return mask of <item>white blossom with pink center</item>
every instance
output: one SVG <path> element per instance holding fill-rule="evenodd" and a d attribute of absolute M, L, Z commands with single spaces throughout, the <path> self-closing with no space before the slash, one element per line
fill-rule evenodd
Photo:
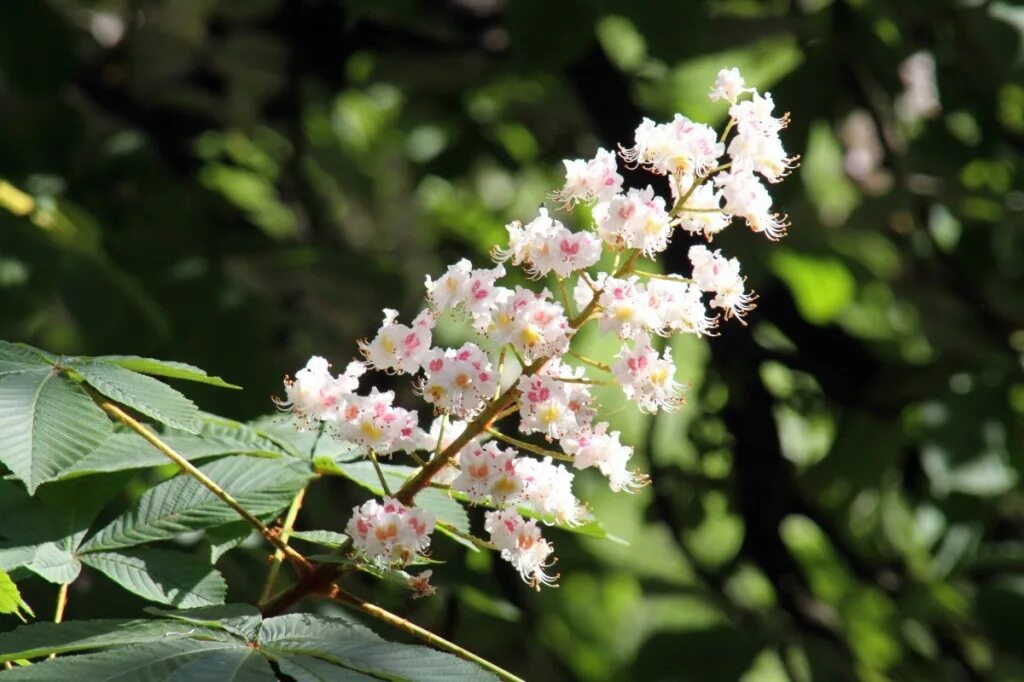
<path fill-rule="evenodd" d="M 464 419 L 470 418 L 482 408 L 486 400 L 493 397 L 497 386 L 498 376 L 485 352 L 473 343 L 467 343 L 458 349 L 444 349 L 434 348 L 427 353 L 424 362 L 425 376 L 420 384 L 420 391 L 426 401 L 434 405 L 437 410 Z"/>
<path fill-rule="evenodd" d="M 382 503 L 372 499 L 353 509 L 353 515 L 346 526 L 346 533 L 352 538 L 354 548 L 372 561 L 383 564 L 400 563 L 405 566 L 427 549 L 430 543 L 430 536 L 434 529 L 436 521 L 431 513 L 416 507 L 408 507 L 390 497 L 384 497 Z"/>
<path fill-rule="evenodd" d="M 549 558 L 553 551 L 552 546 L 543 538 L 535 520 L 526 520 L 510 509 L 487 512 L 485 516 L 485 529 L 489 534 L 490 540 L 500 552 L 502 558 L 509 562 L 517 569 L 524 581 L 539 589 L 540 585 L 554 585 L 557 577 L 545 573 L 544 569 L 551 565 Z"/>
<path fill-rule="evenodd" d="M 359 346 L 365 357 L 369 366 L 382 371 L 412 374 L 418 372 L 425 357 L 430 348 L 434 319 L 431 313 L 425 310 L 415 318 L 411 327 L 397 322 L 398 312 L 391 309 L 385 309 L 384 322 L 374 339 L 370 342 L 360 341 Z"/>

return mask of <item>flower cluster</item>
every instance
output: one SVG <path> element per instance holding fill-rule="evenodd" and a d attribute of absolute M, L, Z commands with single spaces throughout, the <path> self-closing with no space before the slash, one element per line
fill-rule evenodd
<path fill-rule="evenodd" d="M 653 187 L 626 188 L 614 152 L 600 148 L 592 159 L 565 160 L 565 184 L 555 195 L 566 212 L 587 205 L 592 223 L 574 231 L 542 207 L 532 221 L 507 225 L 508 244 L 492 251 L 494 265 L 476 268 L 468 259 L 459 260 L 436 279 L 425 278 L 426 306 L 406 325 L 390 308 L 372 339 L 358 343 L 363 356 L 335 377 L 324 359 L 317 356 L 285 383 L 286 399 L 279 404 L 295 414 L 301 427 L 320 422 L 373 457 L 405 452 L 422 468 L 393 495 L 357 506 L 347 528 L 354 549 L 371 562 L 406 565 L 427 548 L 436 519 L 410 503 L 426 484 L 443 487 L 470 504 L 488 506 L 484 527 L 489 537 L 472 541 L 494 547 L 532 585 L 552 584 L 553 545 L 543 538 L 540 522 L 570 529 L 590 521 L 586 508 L 573 493 L 575 470 L 597 469 L 613 491 L 635 491 L 648 480 L 629 466 L 634 451 L 608 423 L 597 419 L 602 409 L 591 385 L 618 385 L 626 399 L 644 413 L 676 409 L 685 402 L 668 339 L 677 333 L 716 336 L 725 320 L 743 321 L 756 303 L 736 260 L 700 243 L 688 246 L 690 272 L 665 275 L 641 263 L 655 260 L 676 238 L 711 240 L 738 218 L 773 241 L 784 236 L 787 219 L 775 211 L 768 187 L 784 178 L 797 160 L 786 154 L 779 137 L 789 118 L 775 115 L 772 96 L 749 87 L 736 69 L 722 69 L 711 90 L 710 100 L 727 102 L 729 119 L 722 133 L 679 114 L 665 124 L 646 119 L 637 128 L 633 144 L 618 151 L 625 164 L 665 177 L 671 196 L 659 196 Z M 428 429 L 421 428 L 419 412 L 396 405 L 394 391 L 358 391 L 366 369 L 412 376 L 413 386 L 436 416 Z M 585 357 L 572 348 L 577 331 L 594 320 L 599 333 L 618 339 L 619 351 L 603 361 Z M 434 326 L 442 316 L 452 316 L 477 336 L 458 347 L 434 346 Z M 503 285 L 507 268 L 519 267 L 529 279 L 548 279 L 550 288 Z M 381 488 L 389 490 L 378 466 Z"/>
<path fill-rule="evenodd" d="M 371 499 L 356 509 L 345 530 L 353 539 L 357 548 L 373 560 L 385 563 L 401 562 L 404 566 L 429 547 L 431 534 L 435 526 L 435 521 L 431 515 L 416 507 L 407 507 L 393 498 L 385 497 L 381 503 Z"/>

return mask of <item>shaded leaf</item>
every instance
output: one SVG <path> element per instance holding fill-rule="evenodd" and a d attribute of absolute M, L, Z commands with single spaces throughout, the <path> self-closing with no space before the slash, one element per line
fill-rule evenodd
<path fill-rule="evenodd" d="M 312 616 L 308 614 L 293 614 L 264 620 L 259 643 L 268 654 L 297 654 L 317 658 L 372 675 L 425 682 L 452 680 L 494 680 L 494 676 L 475 665 L 450 655 L 419 646 L 397 644 L 385 641 L 364 628 L 344 619 Z"/>
<path fill-rule="evenodd" d="M 262 620 L 261 614 L 257 608 L 248 604 L 228 604 L 179 610 L 168 610 L 155 607 L 147 607 L 145 611 L 173 620 L 190 623 L 213 629 L 223 630 L 251 642 L 257 638 Z"/>
<path fill-rule="evenodd" d="M 51 583 L 58 584 L 67 584 L 73 582 L 78 576 L 81 570 L 81 564 L 78 558 L 70 551 L 59 546 L 55 543 L 50 542 L 39 546 L 36 550 L 32 560 L 25 567 Z"/>
<path fill-rule="evenodd" d="M 237 521 L 207 529 L 204 536 L 210 546 L 210 562 L 215 563 L 227 552 L 239 546 L 254 533 L 254 529 L 245 521 Z"/>
<path fill-rule="evenodd" d="M 87 552 L 124 547 L 170 538 L 182 532 L 203 529 L 235 521 L 238 515 L 220 499 L 197 481 L 186 475 L 179 475 L 147 491 L 133 508 L 101 530 L 83 545 L 82 550 Z M 205 465 L 199 469 L 235 498 L 246 509 L 255 515 L 274 514 L 288 505 L 295 494 L 311 477 L 311 473 L 300 463 L 289 460 L 278 460 L 241 455 L 224 458 Z"/>
<path fill-rule="evenodd" d="M 0 633 L 0 662 L 22 659 L 29 659 L 43 656 L 101 649 L 150 642 L 168 641 L 182 637 L 193 636 L 210 639 L 218 637 L 219 633 L 184 622 L 156 620 L 98 619 L 97 620 L 69 621 L 61 623 L 41 622 L 19 627 L 11 632 Z"/>
<path fill-rule="evenodd" d="M 50 682 L 69 679 L 98 680 L 109 680 L 116 679 L 161 682 L 173 679 L 195 679 L 190 677 L 180 678 L 175 674 L 189 664 L 206 660 L 215 660 L 212 656 L 227 651 L 250 651 L 242 642 L 204 641 L 190 638 L 140 644 L 94 653 L 42 661 L 26 667 L 18 668 L 5 672 L 5 678 L 13 680 L 36 680 Z"/>
<path fill-rule="evenodd" d="M 105 552 L 81 556 L 82 562 L 98 570 L 126 589 L 148 600 L 186 608 L 190 607 L 223 604 L 227 587 L 222 575 L 215 569 L 187 554 L 157 549 L 135 549 L 121 552 Z"/>
<path fill-rule="evenodd" d="M 341 546 L 349 540 L 348 536 L 344 534 L 331 531 L 321 530 L 315 530 L 311 531 L 292 531 L 291 537 L 318 545 L 331 548 L 337 548 Z"/>

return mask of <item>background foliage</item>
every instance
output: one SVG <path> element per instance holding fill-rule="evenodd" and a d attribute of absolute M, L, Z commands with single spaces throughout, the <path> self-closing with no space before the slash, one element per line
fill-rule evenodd
<path fill-rule="evenodd" d="M 699 679 L 703 680 L 1010 679 L 1024 678 L 1024 498 L 1021 494 L 1024 326 L 1024 129 L 1023 8 L 1016 2 L 893 3 L 880 0 L 711 1 L 455 0 L 434 3 L 319 0 L 6 0 L 0 10 L 0 221 L 0 336 L 68 354 L 128 353 L 191 362 L 244 387 L 244 392 L 188 387 L 202 409 L 246 421 L 268 411 L 282 377 L 317 352 L 341 366 L 379 322 L 381 306 L 415 312 L 424 276 L 465 254 L 480 264 L 510 219 L 529 217 L 560 178 L 560 160 L 628 140 L 640 117 L 681 113 L 718 122 L 725 110 L 705 100 L 706 87 L 719 67 L 735 65 L 794 117 L 783 139 L 804 165 L 775 195 L 795 226 L 777 248 L 734 228 L 720 245 L 740 258 L 762 302 L 747 330 L 732 325 L 713 343 L 687 341 L 676 348 L 691 400 L 680 414 L 650 420 L 619 404 L 613 418 L 655 482 L 637 497 L 612 496 L 600 480 L 579 477 L 601 521 L 631 545 L 557 533 L 561 588 L 535 595 L 500 561 L 438 538 L 439 595 L 415 602 L 368 579 L 361 592 L 530 680 Z M 922 48 L 935 53 L 942 113 L 910 125 L 894 117 L 900 62 Z M 139 617 L 144 602 L 113 586 L 93 560 L 71 587 L 68 617 Z M 365 492 L 326 479 L 314 485 L 297 527 L 339 530 Z M 857 109 L 881 132 L 880 165 L 870 179 L 845 173 L 841 123 Z M 252 568 L 267 546 L 252 541 L 218 559 L 236 601 L 253 600 L 265 576 Z M 156 465 L 119 482 L 96 512 L 102 528 L 172 470 Z M 18 584 L 38 616 L 47 617 L 56 588 L 32 577 Z M 166 546 L 207 559 L 210 541 L 176 536 Z M 684 261 L 685 239 L 668 253 L 667 268 Z M 16 187 L 39 202 L 29 217 Z"/>

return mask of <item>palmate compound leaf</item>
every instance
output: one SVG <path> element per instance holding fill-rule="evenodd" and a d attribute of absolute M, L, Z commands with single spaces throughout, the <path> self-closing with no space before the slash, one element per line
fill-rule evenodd
<path fill-rule="evenodd" d="M 99 446 L 111 434 L 111 424 L 105 413 L 97 406 L 81 386 L 61 375 L 53 367 L 45 366 L 7 374 L 0 379 L 0 461 L 33 493 L 40 484 L 56 478 Z"/>
<path fill-rule="evenodd" d="M 69 358 L 67 366 L 82 376 L 87 383 L 98 392 L 117 403 L 124 405 L 168 426 L 191 433 L 197 433 L 196 420 L 199 412 L 194 403 L 179 392 L 161 381 L 116 365 L 97 360 L 82 358 Z"/>
<path fill-rule="evenodd" d="M 227 585 L 222 575 L 210 565 L 184 553 L 157 549 L 133 549 L 116 552 L 103 552 L 81 555 L 81 561 L 102 573 L 127 590 L 145 599 L 173 606 L 185 608 L 222 604 L 226 595 Z"/>
<path fill-rule="evenodd" d="M 197 367 L 186 363 L 126 355 L 110 355 L 97 357 L 98 360 L 119 366 L 139 373 L 202 383 L 225 388 L 240 389 L 241 387 L 227 382 L 219 377 L 207 375 L 207 372 Z"/>
<path fill-rule="evenodd" d="M 237 514 L 213 493 L 187 475 L 179 475 L 147 491 L 132 508 L 87 540 L 81 548 L 82 553 L 129 547 L 148 542 L 169 539 L 182 532 L 205 529 L 238 520 Z M 223 458 L 201 466 L 200 470 L 235 498 L 243 507 L 256 516 L 276 513 L 288 506 L 297 491 L 306 485 L 313 474 L 305 464 L 289 459 L 274 459 L 244 455 Z"/>
<path fill-rule="evenodd" d="M 14 680 L 99 679 L 152 680 L 274 680 L 271 660 L 286 674 L 298 681 L 387 679 L 399 682 L 439 682 L 443 680 L 494 680 L 493 676 L 476 665 L 426 647 L 388 642 L 364 627 L 343 618 L 293 614 L 260 621 L 259 613 L 249 605 L 233 605 L 168 612 L 152 611 L 165 618 L 147 621 L 107 620 L 32 624 L 0 635 L 0 662 L 88 651 L 100 651 L 48 660 L 3 673 Z"/>

